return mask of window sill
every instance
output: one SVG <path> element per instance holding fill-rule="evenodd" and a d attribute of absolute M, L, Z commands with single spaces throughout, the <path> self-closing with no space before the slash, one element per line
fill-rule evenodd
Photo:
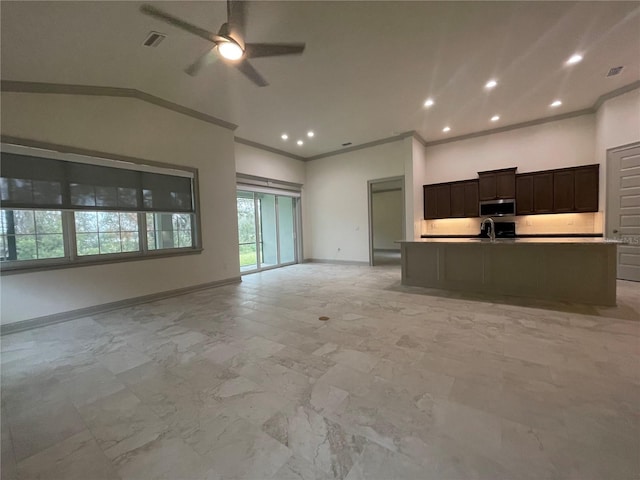
<path fill-rule="evenodd" d="M 82 258 L 72 261 L 65 259 L 61 259 L 57 261 L 52 260 L 51 262 L 44 261 L 29 265 L 12 265 L 8 266 L 0 264 L 0 276 L 17 274 L 39 272 L 60 269 L 101 265 L 125 262 L 138 261 L 179 256 L 201 254 L 203 250 L 202 248 L 190 248 L 188 249 L 175 249 L 149 252 L 145 254 L 122 254 L 106 255 L 102 257 L 95 256 Z"/>

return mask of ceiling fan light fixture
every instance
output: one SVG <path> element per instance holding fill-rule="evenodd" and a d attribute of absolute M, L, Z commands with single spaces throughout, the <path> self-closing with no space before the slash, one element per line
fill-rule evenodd
<path fill-rule="evenodd" d="M 222 57 L 229 60 L 237 60 L 241 59 L 244 54 L 244 52 L 240 46 L 236 43 L 231 41 L 217 43 L 218 50 Z"/>

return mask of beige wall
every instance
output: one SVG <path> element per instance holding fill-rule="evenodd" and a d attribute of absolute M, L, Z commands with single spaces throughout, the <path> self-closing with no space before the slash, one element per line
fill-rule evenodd
<path fill-rule="evenodd" d="M 203 254 L 185 256 L 8 275 L 2 277 L 1 308 L 2 322 L 7 323 L 210 282 L 239 277 L 235 196 L 235 170 L 233 132 L 229 130 L 134 99 L 90 96 L 14 93 L 2 93 L 2 134 L 13 136 L 198 168 L 199 174 L 203 245 Z"/>
<path fill-rule="evenodd" d="M 305 162 L 264 150 L 238 143 L 234 144 L 236 168 L 237 173 L 239 173 L 301 184 L 305 184 Z"/>
<path fill-rule="evenodd" d="M 599 163 L 604 163 L 606 158 L 606 150 L 635 142 L 640 141 L 640 87 L 630 92 L 613 98 L 604 102 L 600 107 L 596 116 L 597 131 L 596 152 L 596 158 Z"/>
<path fill-rule="evenodd" d="M 590 114 L 572 118 L 444 144 L 426 148 L 426 171 L 425 184 L 477 178 L 477 172 L 512 167 L 518 167 L 517 173 L 522 173 L 595 163 L 595 115 Z"/>
<path fill-rule="evenodd" d="M 600 200 L 601 210 L 605 211 L 606 201 L 606 162 L 607 150 L 640 141 L 640 88 L 606 101 L 600 106 L 596 116 L 596 146 L 595 153 L 597 161 L 601 164 L 600 193 Z"/>
<path fill-rule="evenodd" d="M 306 182 L 304 190 L 303 217 L 304 258 L 309 259 L 369 262 L 368 212 L 367 181 L 404 175 L 405 161 L 408 154 L 406 146 L 410 138 L 316 160 L 306 162 Z"/>
<path fill-rule="evenodd" d="M 410 180 L 406 180 L 407 213 L 406 230 L 406 239 L 418 239 L 422 233 L 423 227 L 424 210 L 423 191 L 424 179 L 428 177 L 428 167 L 426 154 L 426 150 L 422 144 L 413 137 L 411 140 L 411 165 L 405 169 L 411 172 Z"/>

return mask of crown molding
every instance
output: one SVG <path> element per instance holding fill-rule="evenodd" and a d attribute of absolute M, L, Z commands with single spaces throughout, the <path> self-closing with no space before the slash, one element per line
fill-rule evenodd
<path fill-rule="evenodd" d="M 308 157 L 304 160 L 310 161 L 351 152 L 384 144 L 402 140 L 408 137 L 412 137 L 417 133 L 413 131 L 409 131 L 397 135 L 354 146 L 348 147 L 342 149 L 329 152 Z"/>
<path fill-rule="evenodd" d="M 640 88 L 640 80 L 627 85 L 602 95 L 597 99 L 591 107 L 554 116 L 541 118 L 497 128 L 484 130 L 445 139 L 433 141 L 427 141 L 415 130 L 361 144 L 307 157 L 301 156 L 240 137 L 234 137 L 235 142 L 301 161 L 308 161 L 320 159 L 373 147 L 413 137 L 425 148 L 518 129 L 571 118 L 596 113 L 603 103 L 608 100 Z M 130 98 L 134 98 L 234 131 L 239 126 L 226 121 L 135 89 L 114 87 L 49 83 L 3 80 L 0 83 L 0 90 L 4 92 L 60 94 L 106 96 Z"/>
<path fill-rule="evenodd" d="M 504 132 L 528 127 L 557 121 L 585 115 L 593 114 L 594 110 L 592 108 L 588 108 L 549 117 L 546 117 L 529 121 L 523 122 L 502 127 L 475 132 L 445 139 L 428 142 L 426 142 L 425 147 L 429 147 L 465 140 Z"/>
<path fill-rule="evenodd" d="M 0 90 L 4 92 L 27 93 L 56 94 L 101 96 L 128 98 L 133 98 L 215 125 L 234 131 L 239 126 L 218 118 L 163 99 L 159 97 L 134 89 L 128 88 L 50 83 L 30 82 L 6 80 L 0 81 Z"/>
<path fill-rule="evenodd" d="M 309 158 L 290 153 L 285 151 L 262 144 L 250 140 L 235 136 L 233 140 L 237 143 L 249 146 L 255 148 L 263 150 L 300 161 L 305 161 Z"/>
<path fill-rule="evenodd" d="M 597 99 L 592 108 L 593 108 L 594 112 L 598 110 L 603 103 L 608 100 L 624 94 L 634 90 L 640 88 L 640 80 L 637 81 L 602 95 Z"/>
<path fill-rule="evenodd" d="M 493 129 L 484 130 L 436 141 L 426 142 L 425 147 L 429 147 L 489 135 L 508 131 L 547 123 L 590 114 L 595 114 L 602 104 L 606 101 L 634 90 L 640 88 L 640 80 L 632 83 L 602 95 L 596 100 L 592 106 L 588 108 L 549 117 L 545 117 L 502 127 Z"/>

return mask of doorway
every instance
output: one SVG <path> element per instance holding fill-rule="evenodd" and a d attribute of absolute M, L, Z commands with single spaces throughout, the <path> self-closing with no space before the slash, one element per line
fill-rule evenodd
<path fill-rule="evenodd" d="M 404 238 L 404 176 L 372 180 L 368 181 L 369 213 L 369 227 L 370 265 L 374 266 L 387 265 L 400 265 L 400 244 L 395 242 Z"/>
<path fill-rule="evenodd" d="M 617 275 L 619 279 L 636 281 L 640 282 L 640 142 L 607 151 L 607 191 L 606 214 L 606 237 L 618 239 L 628 242 L 624 245 L 619 245 L 617 249 Z"/>
<path fill-rule="evenodd" d="M 246 190 L 237 190 L 238 229 L 239 245 L 239 259 L 241 273 L 249 273 L 296 263 L 298 259 L 298 197 L 282 194 L 268 193 Z"/>

